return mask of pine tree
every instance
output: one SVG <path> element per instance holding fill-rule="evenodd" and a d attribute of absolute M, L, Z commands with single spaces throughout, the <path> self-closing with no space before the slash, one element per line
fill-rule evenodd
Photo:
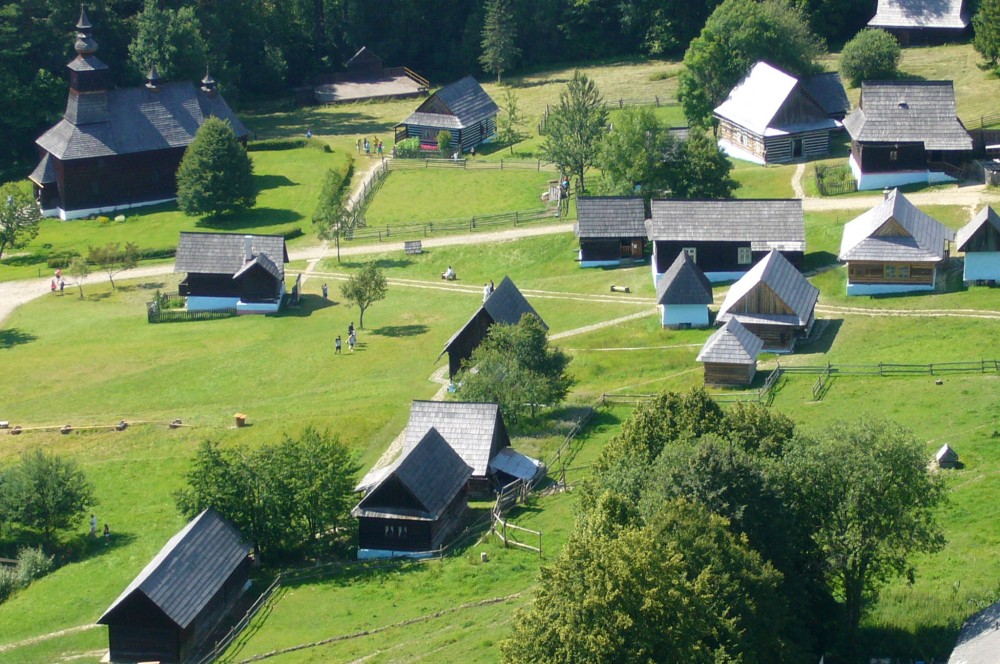
<path fill-rule="evenodd" d="M 489 0 L 486 7 L 486 16 L 484 22 L 482 34 L 482 47 L 483 51 L 479 61 L 487 72 L 496 72 L 498 84 L 501 82 L 502 73 L 509 70 L 520 54 L 520 49 L 515 45 L 517 34 L 512 8 L 507 0 Z"/>
<path fill-rule="evenodd" d="M 560 95 L 559 103 L 550 115 L 546 127 L 545 141 L 542 147 L 543 154 L 547 160 L 555 164 L 562 173 L 575 175 L 579 192 L 584 192 L 584 172 L 593 164 L 605 132 L 608 114 L 604 101 L 595 83 L 577 70 L 565 89 Z"/>
<path fill-rule="evenodd" d="M 206 120 L 187 149 L 177 172 L 178 204 L 184 213 L 191 216 L 205 215 L 218 216 L 224 213 L 244 210 L 256 204 L 256 193 L 253 181 L 253 164 L 245 149 L 237 140 L 229 123 L 218 118 L 212 117 Z"/>

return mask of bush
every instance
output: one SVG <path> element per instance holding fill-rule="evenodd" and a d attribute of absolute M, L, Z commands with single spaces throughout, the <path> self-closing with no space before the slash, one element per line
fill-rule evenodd
<path fill-rule="evenodd" d="M 176 248 L 147 248 L 139 250 L 139 259 L 144 260 L 168 258 L 173 258 L 176 253 Z"/>
<path fill-rule="evenodd" d="M 441 153 L 447 156 L 451 146 L 452 140 L 452 135 L 450 131 L 446 130 L 440 130 L 437 136 L 437 141 L 438 147 Z"/>
<path fill-rule="evenodd" d="M 16 568 L 18 587 L 25 587 L 33 580 L 41 577 L 48 573 L 53 568 L 53 556 L 47 556 L 40 547 L 34 548 L 27 547 L 20 550 L 17 558 L 18 562 Z"/>
<path fill-rule="evenodd" d="M 49 254 L 46 263 L 49 268 L 58 269 L 66 269 L 74 259 L 80 256 L 78 252 L 70 250 L 68 251 L 57 252 Z"/>
<path fill-rule="evenodd" d="M 309 140 L 303 137 L 295 138 L 283 138 L 267 139 L 249 142 L 246 148 L 248 152 L 261 151 L 279 151 L 296 149 L 305 147 L 309 144 Z"/>
<path fill-rule="evenodd" d="M 301 227 L 296 227 L 282 233 L 282 235 L 286 241 L 300 237 L 304 236 L 304 232 L 302 231 Z"/>
<path fill-rule="evenodd" d="M 6 600 L 18 587 L 17 579 L 18 579 L 16 568 L 5 566 L 0 566 L 0 603 Z"/>
<path fill-rule="evenodd" d="M 876 29 L 871 30 L 865 29 L 845 44 L 840 57 L 840 74 L 847 79 L 852 87 L 859 87 L 864 80 L 883 80 L 896 78 L 898 74 L 898 66 L 901 54 L 900 46 L 894 37 L 885 31 Z"/>
<path fill-rule="evenodd" d="M 420 143 L 420 139 L 417 137 L 411 137 L 397 143 L 394 148 L 394 156 L 398 158 L 412 158 L 421 156 Z"/>

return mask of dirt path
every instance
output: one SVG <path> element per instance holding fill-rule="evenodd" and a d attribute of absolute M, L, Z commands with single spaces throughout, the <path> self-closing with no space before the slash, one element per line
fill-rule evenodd
<path fill-rule="evenodd" d="M 8 644 L 0 645 L 0 653 L 23 647 L 30 646 L 54 638 L 59 638 L 73 634 L 90 630 L 100 626 L 96 624 L 86 624 L 40 635 Z"/>
<path fill-rule="evenodd" d="M 1000 202 L 1000 194 L 988 191 L 985 185 L 979 184 L 958 187 L 953 189 L 905 194 L 906 198 L 916 206 L 933 205 L 946 205 L 959 206 L 977 210 L 986 204 Z M 806 211 L 817 211 L 867 209 L 875 206 L 883 200 L 881 193 L 874 193 L 870 196 L 856 196 L 825 198 L 804 198 L 802 208 Z M 802 163 L 799 168 L 805 168 Z M 793 188 L 795 180 L 793 176 Z"/>
<path fill-rule="evenodd" d="M 806 195 L 802 186 L 802 180 L 805 170 L 805 162 L 801 162 L 797 166 L 792 176 L 791 183 L 795 198 L 806 199 Z"/>

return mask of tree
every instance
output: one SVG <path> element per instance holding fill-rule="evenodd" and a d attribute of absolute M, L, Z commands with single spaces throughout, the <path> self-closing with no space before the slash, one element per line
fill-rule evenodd
<path fill-rule="evenodd" d="M 437 135 L 437 143 L 439 151 L 446 157 L 450 155 L 449 154 L 452 142 L 452 135 L 450 131 L 446 130 L 440 130 Z M 462 149 L 460 145 L 458 149 Z"/>
<path fill-rule="evenodd" d="M 116 288 L 113 278 L 115 274 L 133 268 L 138 264 L 140 252 L 137 246 L 130 242 L 126 242 L 125 247 L 121 247 L 120 243 L 109 243 L 102 247 L 88 247 L 87 262 L 97 266 L 107 274 L 112 287 Z"/>
<path fill-rule="evenodd" d="M 347 228 L 350 220 L 351 212 L 348 206 L 348 187 L 354 168 L 354 158 L 348 155 L 348 162 L 342 172 L 336 169 L 329 169 L 326 175 L 317 208 L 313 216 L 313 223 L 319 227 L 319 238 L 327 241 L 333 239 L 336 243 L 338 264 L 340 260 L 340 240 L 341 232 Z"/>
<path fill-rule="evenodd" d="M 502 73 L 509 70 L 520 54 L 520 50 L 516 45 L 517 31 L 512 8 L 508 0 L 488 0 L 486 7 L 486 14 L 482 31 L 482 54 L 479 59 L 485 71 L 496 73 L 498 85 L 501 81 Z"/>
<path fill-rule="evenodd" d="M 463 369 L 457 380 L 461 385 L 457 393 L 459 398 L 468 401 L 497 402 L 509 427 L 514 426 L 527 414 L 534 416 L 542 405 L 555 406 L 565 398 L 573 382 L 566 372 L 570 358 L 559 349 L 549 347 L 545 329 L 537 317 L 526 313 L 516 325 L 496 324 L 491 326 L 485 339 L 473 352 L 470 359 L 463 363 Z"/>
<path fill-rule="evenodd" d="M 37 236 L 42 216 L 38 206 L 29 194 L 21 187 L 14 183 L 8 183 L 0 187 L 0 259 L 7 248 L 17 249 L 22 248 Z"/>
<path fill-rule="evenodd" d="M 666 177 L 673 197 L 691 199 L 728 199 L 741 184 L 729 176 L 734 166 L 709 133 L 693 128 L 681 146 L 679 158 L 668 163 Z"/>
<path fill-rule="evenodd" d="M 840 72 L 850 83 L 851 87 L 859 87 L 864 80 L 883 80 L 896 78 L 898 74 L 898 66 L 901 55 L 901 50 L 896 38 L 884 30 L 874 29 L 867 29 L 860 32 L 844 45 L 840 59 Z"/>
<path fill-rule="evenodd" d="M 584 173 L 593 163 L 607 123 L 607 111 L 603 99 L 594 83 L 586 75 L 576 71 L 564 91 L 560 93 L 559 103 L 549 116 L 546 126 L 546 134 L 542 149 L 545 158 L 556 164 L 561 173 L 576 175 L 578 191 L 584 192 Z"/>
<path fill-rule="evenodd" d="M 91 273 L 90 266 L 85 258 L 78 256 L 73 259 L 68 268 L 68 273 L 73 277 L 75 282 L 79 289 L 80 299 L 84 298 L 83 287 L 84 283 Z"/>
<path fill-rule="evenodd" d="M 83 519 L 89 508 L 96 504 L 93 487 L 75 461 L 46 453 L 38 448 L 22 453 L 19 463 L 7 477 L 5 489 L 8 518 L 24 527 L 40 532 L 46 544 L 53 543 L 57 531 L 69 529 Z"/>
<path fill-rule="evenodd" d="M 341 294 L 344 300 L 350 304 L 355 305 L 360 309 L 359 328 L 364 329 L 363 319 L 365 312 L 373 303 L 385 299 L 387 291 L 387 281 L 383 272 L 374 261 L 365 264 L 359 272 L 353 275 L 341 287 Z"/>
<path fill-rule="evenodd" d="M 209 215 L 217 217 L 223 213 L 239 211 L 252 207 L 256 202 L 256 194 L 253 181 L 253 164 L 245 149 L 237 140 L 229 123 L 216 117 L 210 117 L 200 127 L 193 141 L 187 148 L 177 172 L 178 194 L 178 205 L 188 216 Z"/>
<path fill-rule="evenodd" d="M 877 596 L 880 587 L 890 579 L 904 573 L 912 578 L 911 556 L 915 553 L 937 551 L 945 544 L 935 514 L 945 498 L 943 482 L 928 469 L 928 460 L 921 446 L 911 432 L 892 422 L 876 419 L 864 419 L 854 423 L 838 423 L 829 427 L 816 442 L 799 439 L 786 456 L 789 477 L 800 498 L 798 518 L 813 523 L 813 538 L 822 553 L 832 591 L 843 601 L 846 612 L 847 644 L 855 643 L 860 622 L 866 608 Z"/>
<path fill-rule="evenodd" d="M 972 20 L 974 31 L 974 38 L 973 42 L 975 50 L 980 53 L 990 67 L 996 68 L 1000 59 L 1000 0 L 981 0 L 976 13 Z"/>
<path fill-rule="evenodd" d="M 622 111 L 616 120 L 611 131 L 606 134 L 601 142 L 594 165 L 602 172 L 597 188 L 598 193 L 605 195 L 641 195 L 647 200 L 665 194 L 669 189 L 667 161 L 675 157 L 675 143 L 668 130 L 659 123 L 649 108 L 629 107 Z"/>
<path fill-rule="evenodd" d="M 714 108 L 724 101 L 730 91 L 758 60 L 764 60 L 794 75 L 805 75 L 815 72 L 814 60 L 824 51 L 823 42 L 810 32 L 804 11 L 785 0 L 726 0 L 713 11 L 699 36 L 692 41 L 684 57 L 685 67 L 680 76 L 678 96 L 690 125 L 705 127 L 711 124 Z"/>
<path fill-rule="evenodd" d="M 501 143 L 508 145 L 513 156 L 513 145 L 521 139 L 521 128 L 524 124 L 525 119 L 519 108 L 518 99 L 512 88 L 505 87 L 500 106 L 503 112 L 498 118 L 498 137 Z"/>
<path fill-rule="evenodd" d="M 208 60 L 208 47 L 201 33 L 201 26 L 193 7 L 182 7 L 178 9 L 160 9 L 157 0 L 146 0 L 144 9 L 136 15 L 136 35 L 128 49 L 131 62 L 143 76 L 154 66 L 166 80 L 190 81 L 199 80 L 205 73 Z"/>

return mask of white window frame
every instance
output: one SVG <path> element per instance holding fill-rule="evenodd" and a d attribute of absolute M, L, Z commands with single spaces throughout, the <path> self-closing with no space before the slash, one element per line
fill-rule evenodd
<path fill-rule="evenodd" d="M 685 247 L 681 250 L 689 256 L 693 262 L 697 262 L 697 247 Z"/>
<path fill-rule="evenodd" d="M 739 265 L 748 265 L 752 263 L 752 247 L 738 247 L 738 252 L 737 261 Z"/>

